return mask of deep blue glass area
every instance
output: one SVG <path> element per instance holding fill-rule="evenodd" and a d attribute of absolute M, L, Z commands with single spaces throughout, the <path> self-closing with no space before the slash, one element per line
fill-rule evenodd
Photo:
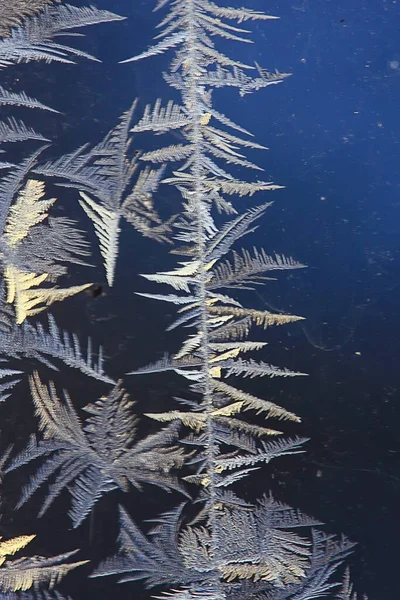
<path fill-rule="evenodd" d="M 275 21 L 243 25 L 254 31 L 254 45 L 222 43 L 221 47 L 244 62 L 292 74 L 282 83 L 241 98 L 231 89 L 215 92 L 215 107 L 256 135 L 255 140 L 269 149 L 247 153 L 265 171 L 254 175 L 286 187 L 263 198 L 274 202 L 247 245 L 294 257 L 309 268 L 282 274 L 255 292 L 243 292 L 239 298 L 249 306 L 289 312 L 307 317 L 301 323 L 267 332 L 266 362 L 309 373 L 309 378 L 251 383 L 249 388 L 303 416 L 297 434 L 310 437 L 306 453 L 262 468 L 248 492 L 253 498 L 272 491 L 275 497 L 325 522 L 329 532 L 344 534 L 358 544 L 350 563 L 355 586 L 372 600 L 394 600 L 400 595 L 397 561 L 398 556 L 400 488 L 400 177 L 400 4 L 394 0 L 242 0 L 240 4 L 281 17 Z M 101 64 L 78 61 L 76 65 L 31 64 L 8 68 L 0 85 L 25 92 L 58 109 L 63 114 L 26 114 L 26 121 L 53 141 L 45 156 L 53 158 L 84 144 L 99 142 L 137 96 L 137 116 L 159 97 L 165 102 L 179 97 L 161 78 L 171 58 L 169 54 L 130 64 L 117 63 L 143 51 L 152 43 L 161 14 L 154 13 L 152 0 L 98 0 L 95 5 L 128 17 L 125 21 L 90 27 L 76 44 L 102 60 Z M 170 269 L 177 258 L 168 254 L 169 247 L 144 239 L 130 227 L 124 225 L 114 289 L 107 289 L 100 255 L 96 249 L 90 277 L 103 290 L 100 295 L 82 294 L 53 309 L 59 324 L 104 345 L 111 374 L 121 379 L 137 402 L 138 412 L 165 410 L 185 386 L 175 377 L 125 378 L 125 373 L 175 350 L 180 336 L 164 332 L 176 313 L 133 293 L 155 291 L 139 274 Z M 104 497 L 91 518 L 78 531 L 72 531 L 67 517 L 68 495 L 59 498 L 58 509 L 37 521 L 35 502 L 12 516 L 13 496 L 3 501 L 4 522 L 2 535 L 7 536 L 17 518 L 25 533 L 38 533 L 37 553 L 49 554 L 81 547 L 80 557 L 102 558 L 114 552 L 117 529 L 117 502 L 122 496 Z M 115 587 L 115 579 L 86 580 L 90 566 L 70 575 L 59 588 L 75 600 L 150 597 L 141 587 L 128 584 Z M 36 426 L 23 383 L 13 405 L 4 408 L 5 442 L 21 443 Z M 52 377 L 66 388 L 80 408 L 104 393 L 104 387 L 62 371 Z M 143 494 L 135 491 L 127 503 L 145 519 L 158 514 L 161 501 L 167 511 L 177 499 L 146 488 Z M 74 193 L 49 186 L 50 195 L 58 195 L 65 213 L 78 219 L 96 248 L 96 241 L 88 221 L 83 218 Z M 163 216 L 179 209 L 179 197 L 167 186 L 160 186 L 156 200 Z M 133 145 L 144 150 L 157 147 L 161 139 L 137 135 Z M 238 209 L 261 201 L 261 197 L 235 201 Z M 251 171 L 239 175 L 251 178 Z"/>

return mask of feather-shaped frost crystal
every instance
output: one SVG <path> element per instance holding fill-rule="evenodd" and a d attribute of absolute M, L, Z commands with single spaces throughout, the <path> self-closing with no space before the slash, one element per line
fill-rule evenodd
<path fill-rule="evenodd" d="M 42 287 L 42 283 L 54 282 L 56 278 L 67 270 L 59 263 L 66 262 L 75 262 L 85 264 L 80 257 L 89 255 L 86 243 L 80 233 L 73 228 L 72 222 L 61 218 L 48 219 L 48 210 L 54 204 L 55 198 L 44 200 L 44 183 L 30 178 L 19 193 L 16 201 L 9 209 L 5 224 L 2 244 L 3 248 L 4 276 L 7 286 L 7 303 L 14 303 L 16 311 L 16 323 L 21 324 L 26 318 L 41 312 L 55 301 L 60 301 L 85 289 L 92 284 L 84 284 L 67 288 L 49 287 Z"/>
<path fill-rule="evenodd" d="M 137 441 L 137 419 L 132 412 L 132 402 L 119 384 L 106 396 L 102 396 L 97 402 L 88 405 L 84 410 L 90 415 L 83 426 L 68 394 L 64 390 L 64 399 L 60 401 L 53 383 L 45 386 L 36 371 L 30 381 L 33 401 L 43 436 L 39 442 L 34 435 L 24 450 L 12 460 L 6 470 L 8 472 L 39 458 L 45 459 L 23 490 L 18 506 L 25 503 L 36 490 L 49 481 L 48 491 L 38 516 L 43 515 L 54 501 L 65 488 L 69 489 L 71 497 L 70 517 L 75 528 L 82 522 L 102 495 L 117 488 L 128 491 L 131 485 L 140 489 L 143 483 L 153 484 L 166 490 L 174 489 L 185 492 L 172 471 L 182 466 L 185 452 L 174 444 L 178 429 L 175 424 Z"/>
<path fill-rule="evenodd" d="M 28 545 L 36 536 L 34 535 L 23 535 L 3 541 L 0 537 L 0 590 L 4 593 L 10 592 L 25 591 L 42 585 L 46 585 L 52 588 L 70 571 L 89 562 L 85 560 L 72 563 L 66 561 L 76 553 L 76 551 L 69 552 L 64 554 L 48 558 L 42 556 L 24 557 L 11 560 L 8 558 L 17 553 Z"/>

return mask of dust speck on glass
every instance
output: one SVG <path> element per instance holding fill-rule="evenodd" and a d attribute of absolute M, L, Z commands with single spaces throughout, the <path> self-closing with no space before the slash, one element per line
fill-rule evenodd
<path fill-rule="evenodd" d="M 400 265 L 399 141 L 400 53 L 398 30 L 400 6 L 396 1 L 325 0 L 217 2 L 206 0 L 100 0 L 94 5 L 53 0 L 2 0 L 0 7 L 0 258 L 1 262 L 0 317 L 0 600 L 31 600 L 160 598 L 176 600 L 388 600 L 400 597 L 396 544 L 400 535 L 399 339 Z"/>

